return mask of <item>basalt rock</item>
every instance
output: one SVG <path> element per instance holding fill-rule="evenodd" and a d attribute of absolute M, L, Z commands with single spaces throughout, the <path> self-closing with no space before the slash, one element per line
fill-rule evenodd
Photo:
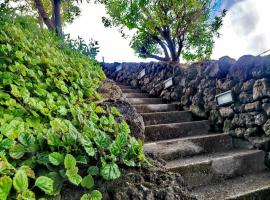
<path fill-rule="evenodd" d="M 270 135 L 270 119 L 268 119 L 265 124 L 264 123 L 263 129 L 266 135 Z"/>
<path fill-rule="evenodd" d="M 245 111 L 247 112 L 254 111 L 258 111 L 262 109 L 262 107 L 261 102 L 257 101 L 256 102 L 247 104 L 245 106 Z"/>
<path fill-rule="evenodd" d="M 230 107 L 222 107 L 220 108 L 219 109 L 220 115 L 225 118 L 233 117 L 234 116 L 234 112 L 232 108 Z"/>
<path fill-rule="evenodd" d="M 107 79 L 101 82 L 100 86 L 97 91 L 98 91 L 105 100 L 112 99 L 118 99 L 125 100 L 125 96 L 124 98 L 122 91 L 119 86 L 116 85 L 115 82 L 109 79 Z"/>
<path fill-rule="evenodd" d="M 264 78 L 264 79 L 257 80 L 254 85 L 253 90 L 253 98 L 254 100 L 258 100 L 264 97 L 270 97 L 270 84 L 268 79 Z"/>
<path fill-rule="evenodd" d="M 184 182 L 180 174 L 176 173 L 169 172 L 163 169 L 161 164 L 156 161 L 153 161 L 149 158 L 152 162 L 154 166 L 150 169 L 144 168 L 145 167 L 140 168 L 122 169 L 121 172 L 121 177 L 115 180 L 111 181 L 105 181 L 98 178 L 95 182 L 95 188 L 101 192 L 103 196 L 102 200 L 170 200 L 196 200 L 196 198 L 192 196 L 190 191 L 186 189 Z M 90 192 L 81 188 L 75 187 L 71 185 L 66 185 L 63 189 L 62 193 L 55 199 L 49 199 L 52 200 L 79 200 L 82 195 Z"/>
<path fill-rule="evenodd" d="M 105 70 L 109 71 L 108 77 L 116 77 L 122 80 L 126 83 L 137 82 L 138 87 L 147 91 L 154 97 L 162 97 L 167 103 L 174 102 L 178 102 L 183 110 L 191 110 L 197 116 L 205 117 L 209 119 L 211 126 L 211 131 L 226 131 L 234 132 L 234 135 L 243 138 L 243 130 L 245 130 L 244 138 L 247 140 L 252 137 L 270 137 L 269 125 L 268 121 L 270 118 L 270 56 L 255 56 L 247 55 L 240 58 L 236 61 L 228 57 L 224 57 L 217 60 L 204 61 L 183 66 L 173 66 L 169 64 L 150 62 L 152 63 L 122 64 L 126 73 L 120 72 L 116 73 L 114 68 L 120 64 L 106 64 Z M 234 103 L 218 108 L 215 96 L 224 92 L 232 89 L 234 99 Z M 166 90 L 163 83 L 166 79 L 172 77 L 174 81 L 174 86 Z M 144 78 L 140 80 L 137 78 L 139 73 L 142 69 L 146 69 L 146 74 Z M 256 138 L 255 141 L 260 141 Z"/>

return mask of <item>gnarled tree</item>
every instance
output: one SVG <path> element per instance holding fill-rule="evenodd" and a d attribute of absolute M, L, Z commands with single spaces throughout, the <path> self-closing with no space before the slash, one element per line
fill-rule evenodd
<path fill-rule="evenodd" d="M 101 2 L 105 4 L 107 13 L 109 17 L 103 19 L 105 26 L 118 26 L 122 32 L 126 28 L 137 31 L 132 39 L 131 46 L 140 57 L 147 58 L 152 58 L 163 61 L 168 61 L 176 63 L 180 61 L 180 56 L 187 60 L 197 60 L 207 58 L 211 56 L 215 36 L 219 36 L 218 31 L 222 24 L 222 20 L 225 15 L 226 11 L 221 11 L 217 17 L 213 11 L 213 4 L 212 0 L 105 0 Z"/>
<path fill-rule="evenodd" d="M 44 23 L 48 29 L 54 31 L 59 35 L 62 36 L 62 24 L 66 23 L 67 22 L 72 22 L 80 13 L 80 9 L 78 5 L 79 2 L 82 2 L 79 0 L 8 0 L 11 2 L 15 2 L 19 10 L 24 13 L 31 14 L 37 17 L 39 20 L 41 27 Z"/>

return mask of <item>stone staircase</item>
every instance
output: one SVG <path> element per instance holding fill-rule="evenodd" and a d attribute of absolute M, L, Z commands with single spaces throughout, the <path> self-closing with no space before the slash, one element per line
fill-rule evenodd
<path fill-rule="evenodd" d="M 166 168 L 172 171 L 180 173 L 183 177 L 188 186 L 199 200 L 270 200 L 270 173 L 264 163 L 265 157 L 265 153 L 260 150 L 236 147 L 241 143 L 225 133 L 210 133 L 208 120 L 194 121 L 191 112 L 187 111 L 178 111 L 176 104 L 164 104 L 160 98 L 150 98 L 147 93 L 143 93 L 137 89 L 133 89 L 128 86 L 120 85 L 119 86 L 128 100 L 137 110 L 143 117 L 146 126 L 145 133 L 145 143 L 144 147 L 146 153 L 158 156 L 166 161 Z"/>

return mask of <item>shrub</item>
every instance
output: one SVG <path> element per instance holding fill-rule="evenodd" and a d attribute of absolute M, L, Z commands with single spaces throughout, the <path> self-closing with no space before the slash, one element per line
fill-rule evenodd
<path fill-rule="evenodd" d="M 96 90 L 100 82 L 105 76 L 98 62 L 71 49 L 54 35 L 46 30 L 39 29 L 34 20 L 29 17 L 0 17 L 0 139 L 0 199 L 25 199 L 29 200 L 59 194 L 64 183 L 68 182 L 76 186 L 81 186 L 89 190 L 89 194 L 85 194 L 81 199 L 102 199 L 100 192 L 94 189 L 94 179 L 100 177 L 108 180 L 117 179 L 120 175 L 119 165 L 134 166 L 140 165 L 144 158 L 142 143 L 129 135 L 130 130 L 126 122 L 117 123 L 115 117 L 120 115 L 116 108 L 106 109 L 96 106 L 95 101 L 101 98 Z"/>

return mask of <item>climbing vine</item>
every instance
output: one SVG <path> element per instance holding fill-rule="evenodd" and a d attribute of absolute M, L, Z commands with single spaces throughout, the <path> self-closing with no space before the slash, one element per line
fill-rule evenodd
<path fill-rule="evenodd" d="M 94 200 L 102 199 L 102 195 L 95 187 L 94 179 L 101 177 L 106 180 L 112 180 L 121 176 L 119 166 L 123 165 L 130 166 L 139 166 L 144 159 L 142 142 L 130 136 L 130 129 L 125 121 L 119 123 L 115 120 L 120 114 L 116 108 L 103 108 L 95 104 L 96 99 L 100 101 L 101 97 L 96 91 L 97 87 L 105 76 L 98 62 L 71 49 L 54 35 L 45 30 L 41 30 L 33 19 L 28 17 L 9 16 L 0 18 L 0 141 L 0 200 L 11 199 L 24 199 L 31 200 L 43 198 L 60 194 L 63 184 L 69 183 L 86 189 L 90 191 L 81 197 L 82 200 Z M 0 10 L 0 17 L 6 11 Z"/>

